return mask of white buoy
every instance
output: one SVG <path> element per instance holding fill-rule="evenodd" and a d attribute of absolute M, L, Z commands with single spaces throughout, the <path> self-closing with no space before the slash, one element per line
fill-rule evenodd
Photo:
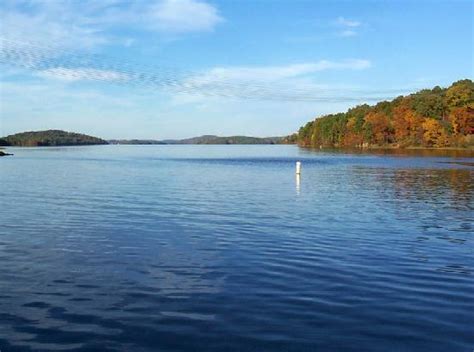
<path fill-rule="evenodd" d="M 301 163 L 302 162 L 298 161 L 296 163 L 296 174 L 299 175 L 301 174 Z"/>

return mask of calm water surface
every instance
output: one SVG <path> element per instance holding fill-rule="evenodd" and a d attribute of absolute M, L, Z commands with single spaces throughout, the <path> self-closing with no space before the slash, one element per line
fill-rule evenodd
<path fill-rule="evenodd" d="M 0 158 L 0 351 L 426 351 L 473 351 L 474 345 L 474 175 L 473 158 L 462 156 L 373 155 L 313 152 L 292 146 L 102 146 L 90 147 L 10 149 L 16 156 Z M 303 173 L 299 181 L 294 175 L 295 160 L 303 161 Z"/>

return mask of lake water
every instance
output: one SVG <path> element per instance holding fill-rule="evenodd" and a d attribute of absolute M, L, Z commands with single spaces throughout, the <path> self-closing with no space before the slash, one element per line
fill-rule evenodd
<path fill-rule="evenodd" d="M 353 154 L 309 151 L 292 146 L 101 146 L 88 147 L 9 149 L 15 156 L 0 158 L 0 351 L 441 351 L 472 351 L 474 344 L 474 175 L 473 158 L 460 154 L 453 157 L 411 154 Z M 295 160 L 302 160 L 302 178 L 295 177 Z"/>

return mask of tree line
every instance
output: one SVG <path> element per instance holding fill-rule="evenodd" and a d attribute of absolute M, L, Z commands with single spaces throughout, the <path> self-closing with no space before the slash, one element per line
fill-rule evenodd
<path fill-rule="evenodd" d="M 326 115 L 309 122 L 299 129 L 298 133 L 288 137 L 287 141 L 310 147 L 375 147 L 379 146 L 404 147 L 432 147 L 436 148 L 451 147 L 474 147 L 474 84 L 472 80 L 466 79 L 455 82 L 448 88 L 435 87 L 431 89 L 426 89 L 407 96 L 400 96 L 391 101 L 382 101 L 373 106 L 365 104 L 354 107 L 343 113 Z"/>

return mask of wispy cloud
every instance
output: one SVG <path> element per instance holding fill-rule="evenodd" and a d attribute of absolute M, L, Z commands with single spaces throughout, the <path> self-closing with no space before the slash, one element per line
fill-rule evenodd
<path fill-rule="evenodd" d="M 318 84 L 314 79 L 313 74 L 324 71 L 335 70 L 363 70 L 371 67 L 371 61 L 363 59 L 352 59 L 340 61 L 322 60 L 314 62 L 277 66 L 255 67 L 216 67 L 208 70 L 185 78 L 179 86 L 185 89 L 175 90 L 179 94 L 191 92 L 207 96 L 216 96 L 272 100 L 296 100 L 301 101 L 310 100 L 314 101 L 325 100 L 337 100 L 341 98 L 334 95 L 334 90 L 331 91 L 327 85 Z"/>
<path fill-rule="evenodd" d="M 151 8 L 151 20 L 154 20 L 152 27 L 162 31 L 177 33 L 193 32 L 208 31 L 213 30 L 216 25 L 224 20 L 219 14 L 217 8 L 205 2 L 194 0 L 165 0 L 157 3 Z"/>
<path fill-rule="evenodd" d="M 321 96 L 314 98 L 314 90 L 324 88 L 313 82 L 314 74 L 324 71 L 357 70 L 363 70 L 371 67 L 371 61 L 364 59 L 328 60 L 276 66 L 242 66 L 216 67 L 201 71 L 186 71 L 155 66 L 144 66 L 139 63 L 134 64 L 128 61 L 114 60 L 110 62 L 107 57 L 103 58 L 99 55 L 90 56 L 84 55 L 70 55 L 65 51 L 61 57 L 51 59 L 43 54 L 43 48 L 36 46 L 26 46 L 21 50 L 4 50 L 4 59 L 14 65 L 35 72 L 36 76 L 68 82 L 86 81 L 109 82 L 173 93 L 187 93 L 220 97 L 254 98 L 267 99 L 296 100 L 322 100 Z M 46 47 L 45 52 L 50 52 Z"/>
<path fill-rule="evenodd" d="M 338 17 L 338 20 L 337 18 L 336 23 L 342 26 L 347 27 L 353 27 L 351 28 L 359 27 L 361 24 L 361 22 L 347 19 L 343 17 Z"/>
<path fill-rule="evenodd" d="M 131 45 L 134 39 L 128 33 L 126 37 L 120 37 L 119 33 L 127 29 L 132 32 L 137 31 L 154 32 L 159 35 L 174 34 L 184 34 L 192 32 L 205 32 L 213 30 L 216 25 L 224 21 L 216 7 L 202 0 L 143 0 L 131 1 L 103 0 L 59 1 L 37 0 L 33 1 L 21 0 L 9 1 L 0 2 L 0 17 L 2 23 L 0 33 L 2 37 L 16 42 L 26 41 L 69 49 L 79 50 L 90 49 L 106 44 Z M 113 30 L 120 27 L 119 32 Z"/>
<path fill-rule="evenodd" d="M 194 81 L 210 82 L 218 80 L 249 81 L 274 81 L 286 78 L 291 78 L 327 70 L 360 70 L 370 68 L 371 64 L 370 60 L 360 59 L 350 59 L 341 61 L 322 60 L 315 62 L 296 64 L 277 66 L 253 67 L 217 67 L 209 70 L 203 74 L 193 78 Z"/>
<path fill-rule="evenodd" d="M 2 27 L 1 36 L 8 39 L 18 42 L 25 41 L 33 41 L 39 43 L 47 43 L 48 45 L 71 49 L 85 49 L 104 44 L 108 41 L 106 37 L 102 32 L 102 28 L 96 24 L 92 23 L 89 11 L 88 0 L 81 4 L 81 10 L 75 8 L 74 2 L 56 1 L 41 1 L 29 2 L 20 0 L 15 2 L 10 2 L 10 6 L 7 4 L 0 5 L 0 17 L 2 20 Z M 16 45 L 12 41 L 9 45 Z M 30 9 L 28 12 L 24 9 Z"/>
<path fill-rule="evenodd" d="M 353 30 L 343 30 L 338 33 L 339 36 L 344 37 L 349 37 L 356 36 L 357 34 L 357 32 Z"/>
<path fill-rule="evenodd" d="M 43 78 L 68 82 L 85 81 L 112 82 L 159 90 L 164 92 L 192 94 L 220 97 L 255 98 L 266 99 L 299 100 L 309 100 L 314 98 L 315 91 L 320 92 L 328 88 L 315 83 L 313 79 L 313 74 L 324 71 L 333 70 L 363 70 L 371 67 L 371 61 L 363 59 L 351 59 L 341 61 L 321 60 L 316 62 L 264 67 L 260 66 L 254 67 L 215 67 L 202 72 L 177 72 L 171 76 L 165 71 L 147 72 L 131 69 L 125 72 L 117 65 L 116 70 L 81 67 L 72 68 L 68 67 L 52 67 L 37 71 L 36 75 Z"/>
<path fill-rule="evenodd" d="M 341 17 L 336 18 L 338 19 L 334 22 L 339 29 L 337 33 L 338 36 L 343 37 L 352 37 L 357 35 L 358 33 L 358 29 L 362 26 L 362 22 L 345 18 L 341 16 Z"/>
<path fill-rule="evenodd" d="M 126 74 L 109 70 L 103 70 L 88 68 L 68 68 L 58 67 L 39 71 L 37 75 L 44 78 L 53 79 L 71 82 L 78 81 L 126 81 L 130 78 Z"/>

